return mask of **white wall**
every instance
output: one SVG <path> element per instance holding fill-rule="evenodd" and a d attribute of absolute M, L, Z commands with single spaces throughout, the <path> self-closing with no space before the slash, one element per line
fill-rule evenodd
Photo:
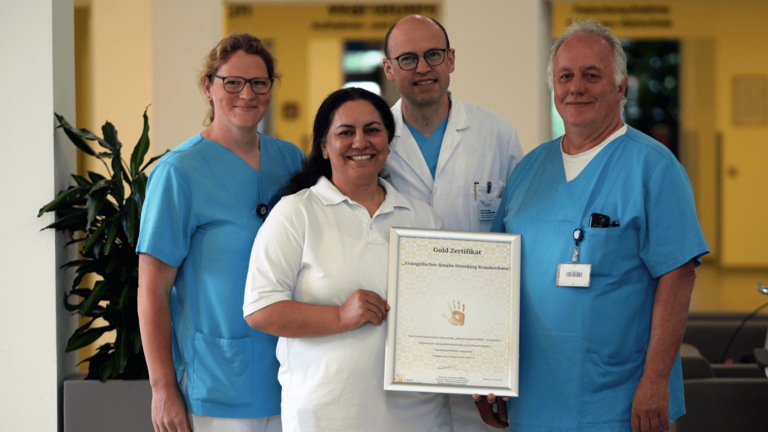
<path fill-rule="evenodd" d="M 68 173 L 75 171 L 74 148 L 62 133 L 54 133 L 53 115 L 54 109 L 74 121 L 74 56 L 73 0 L 27 0 L 4 3 L 0 21 L 0 49 L 8 67 L 0 69 L 0 128 L 3 132 L 2 141 L 3 157 L 0 166 L 1 201 L 0 224 L 3 228 L 0 238 L 0 278 L 4 300 L 0 304 L 0 326 L 3 330 L 0 342 L 0 403 L 2 407 L 2 429 L 12 431 L 54 431 L 60 428 L 61 387 L 64 377 L 74 371 L 74 356 L 63 354 L 63 348 L 74 326 L 71 318 L 61 305 L 65 288 L 71 283 L 56 268 L 67 258 L 58 252 L 65 241 L 62 235 L 40 229 L 53 221 L 53 215 L 35 218 L 40 207 L 54 198 L 57 192 L 69 184 Z"/>
<path fill-rule="evenodd" d="M 449 34 L 451 45 L 456 51 L 456 69 L 452 75 L 450 88 L 459 97 L 488 108 L 512 121 L 516 128 L 526 153 L 542 143 L 551 139 L 549 92 L 546 81 L 546 70 L 550 43 L 549 30 L 549 13 L 545 2 L 538 0 L 473 0 L 444 0 L 443 23 Z"/>
<path fill-rule="evenodd" d="M 203 121 L 207 112 L 207 104 L 196 84 L 197 76 L 202 67 L 204 57 L 222 37 L 222 0 L 152 0 L 152 60 L 153 100 L 154 120 L 150 127 L 154 129 L 153 143 L 152 147 L 154 154 L 161 154 L 167 149 L 172 149 L 203 129 Z"/>

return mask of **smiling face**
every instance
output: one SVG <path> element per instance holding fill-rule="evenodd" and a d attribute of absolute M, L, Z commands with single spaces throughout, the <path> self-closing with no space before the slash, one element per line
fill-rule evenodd
<path fill-rule="evenodd" d="M 447 41 L 443 33 L 435 23 L 426 18 L 417 16 L 411 16 L 403 19 L 394 28 L 390 36 L 388 49 L 391 60 L 383 59 L 385 73 L 388 79 L 395 82 L 401 97 L 410 104 L 420 106 L 433 106 L 445 102 L 450 81 L 450 74 L 454 69 L 455 54 L 453 50 L 447 51 L 445 60 L 442 64 L 435 66 L 428 65 L 424 59 L 420 57 L 416 68 L 408 71 L 402 70 L 395 58 L 407 53 L 411 53 L 421 56 L 430 49 L 445 49 Z"/>
<path fill-rule="evenodd" d="M 599 36 L 582 32 L 573 36 L 565 41 L 558 50 L 553 64 L 553 82 L 555 106 L 563 120 L 567 135 L 569 130 L 578 130 L 583 134 L 602 130 L 620 118 L 620 103 L 626 87 L 626 75 L 620 85 L 616 85 L 614 79 L 613 53 L 610 44 Z"/>
<path fill-rule="evenodd" d="M 332 171 L 332 182 L 340 189 L 346 190 L 358 185 L 376 181 L 378 174 L 383 168 L 389 153 L 387 133 L 379 113 L 371 103 L 363 100 L 353 100 L 342 105 L 335 111 L 332 123 L 324 141 L 321 146 L 325 158 L 330 160 Z"/>
<path fill-rule="evenodd" d="M 204 91 L 207 98 L 213 102 L 215 115 L 212 125 L 219 127 L 246 128 L 256 127 L 265 115 L 272 97 L 271 88 L 268 93 L 261 95 L 255 94 L 250 85 L 246 84 L 240 92 L 235 94 L 225 91 L 223 79 L 213 77 L 204 84 Z M 242 51 L 238 51 L 232 55 L 228 61 L 218 68 L 215 74 L 222 77 L 237 76 L 249 79 L 259 77 L 269 77 L 267 67 L 263 59 L 257 55 L 248 54 Z"/>

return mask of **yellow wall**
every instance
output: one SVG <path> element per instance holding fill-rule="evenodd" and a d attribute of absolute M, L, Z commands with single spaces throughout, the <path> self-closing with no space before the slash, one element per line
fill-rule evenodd
<path fill-rule="evenodd" d="M 733 84 L 735 76 L 756 75 L 768 78 L 768 57 L 764 55 L 765 36 L 762 22 L 768 14 L 768 2 L 753 0 L 681 0 L 662 2 L 593 1 L 589 2 L 557 2 L 552 4 L 552 38 L 561 34 L 574 18 L 598 18 L 620 38 L 643 39 L 675 38 L 681 40 L 681 126 L 682 160 L 691 177 L 696 197 L 698 215 L 712 252 L 700 269 L 691 310 L 751 310 L 768 299 L 758 294 L 755 287 L 757 280 L 768 280 L 768 170 L 764 167 L 768 156 L 768 124 L 740 125 L 733 122 Z"/>
<path fill-rule="evenodd" d="M 118 131 L 118 137 L 122 144 L 123 159 L 129 161 L 131 153 L 142 132 L 143 124 L 142 113 L 152 100 L 151 0 L 134 0 L 127 2 L 116 0 L 92 0 L 86 3 L 79 2 L 75 12 L 75 36 L 77 127 L 89 129 L 101 136 L 101 126 L 108 120 L 114 124 Z M 101 162 L 78 151 L 78 173 L 84 176 L 87 171 L 94 171 L 106 176 L 106 169 Z M 98 342 L 80 350 L 80 360 L 92 355 L 100 344 L 114 340 L 114 332 L 105 334 Z M 95 278 L 85 278 L 81 285 L 92 288 Z M 151 106 L 148 112 L 150 124 L 150 143 L 152 143 L 152 111 Z M 101 151 L 97 144 L 88 142 L 95 150 Z M 87 370 L 87 364 L 82 364 L 79 370 Z M 154 154 L 151 148 L 147 154 Z"/>
<path fill-rule="evenodd" d="M 268 4 L 264 5 L 224 5 L 224 35 L 234 31 L 246 31 L 270 43 L 277 62 L 277 69 L 284 74 L 281 84 L 275 88 L 272 102 L 273 118 L 273 135 L 294 143 L 307 152 L 311 136 L 311 128 L 317 109 L 328 94 L 340 88 L 343 83 L 342 56 L 345 41 L 383 41 L 389 27 L 402 17 L 415 13 L 436 18 L 439 10 L 436 3 L 426 3 L 419 5 L 342 5 L 330 6 L 321 4 L 289 5 Z M 299 115 L 293 119 L 284 118 L 281 108 L 287 103 L 297 103 Z"/>

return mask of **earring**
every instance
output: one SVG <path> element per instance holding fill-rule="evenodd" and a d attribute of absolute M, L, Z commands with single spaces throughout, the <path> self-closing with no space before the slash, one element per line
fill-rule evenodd
<path fill-rule="evenodd" d="M 325 159 L 329 158 L 328 157 L 326 152 L 323 152 L 323 158 Z"/>

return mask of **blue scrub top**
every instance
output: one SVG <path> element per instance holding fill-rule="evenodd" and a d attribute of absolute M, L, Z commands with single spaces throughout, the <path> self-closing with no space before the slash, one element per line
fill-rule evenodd
<path fill-rule="evenodd" d="M 509 401 L 511 431 L 630 431 L 632 397 L 643 371 L 650 333 L 653 304 L 659 277 L 693 259 L 698 266 L 701 257 L 709 251 L 696 215 L 692 189 L 684 169 L 665 146 L 629 127 L 627 133 L 603 148 L 574 180 L 566 182 L 559 139 L 541 145 L 524 158 L 512 172 L 492 231 L 522 234 L 519 396 Z M 555 286 L 558 263 L 570 263 L 574 248 L 573 230 L 577 228 L 585 230 L 585 237 L 580 246 L 579 262 L 591 264 L 591 286 L 586 288 Z M 670 376 L 670 421 L 685 413 L 679 355 Z M 620 227 L 588 228 L 591 213 L 601 213 L 620 223 Z"/>
<path fill-rule="evenodd" d="M 173 328 L 173 360 L 178 384 L 186 371 L 185 401 L 190 412 L 205 416 L 235 418 L 258 418 L 280 414 L 280 386 L 277 379 L 279 364 L 275 355 L 277 338 L 250 328 L 244 319 L 242 311 L 243 295 L 251 248 L 263 220 L 256 212 L 257 205 L 268 201 L 300 167 L 305 156 L 294 144 L 260 134 L 260 172 L 228 149 L 198 134 L 164 156 L 150 174 L 142 213 L 137 252 L 149 254 L 179 269 L 170 299 Z"/>
<path fill-rule="evenodd" d="M 427 137 L 410 125 L 406 123 L 420 150 L 431 173 L 433 180 L 435 176 L 436 169 L 443 140 L 447 125 L 448 118 L 447 116 L 444 120 L 429 137 Z"/>

